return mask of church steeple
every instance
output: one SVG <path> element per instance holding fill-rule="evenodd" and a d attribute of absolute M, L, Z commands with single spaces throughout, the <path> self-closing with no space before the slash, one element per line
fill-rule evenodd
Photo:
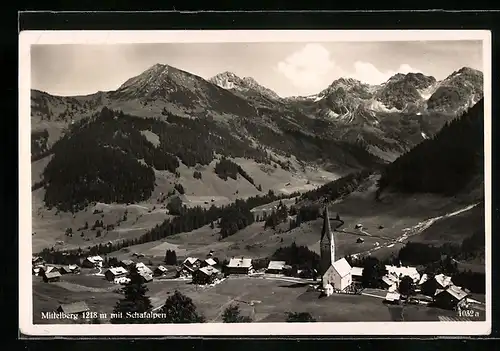
<path fill-rule="evenodd" d="M 321 274 L 324 274 L 328 269 L 335 261 L 335 245 L 333 233 L 331 227 L 329 213 L 328 209 L 328 205 L 326 202 L 323 214 L 323 226 L 321 234 L 320 247 L 320 268 Z"/>
<path fill-rule="evenodd" d="M 323 225 L 321 235 L 321 241 L 328 240 L 330 243 L 333 236 L 331 228 L 329 214 L 328 209 L 328 205 L 325 205 L 325 208 L 323 214 Z"/>

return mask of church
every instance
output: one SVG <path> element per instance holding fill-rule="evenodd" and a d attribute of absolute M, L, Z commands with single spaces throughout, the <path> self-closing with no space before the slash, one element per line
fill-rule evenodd
<path fill-rule="evenodd" d="M 320 272 L 322 279 L 322 287 L 326 290 L 331 287 L 336 291 L 345 291 L 352 283 L 351 267 L 345 258 L 336 261 L 335 252 L 335 239 L 331 227 L 328 209 L 328 205 L 325 205 L 323 216 L 323 224 L 320 243 Z"/>

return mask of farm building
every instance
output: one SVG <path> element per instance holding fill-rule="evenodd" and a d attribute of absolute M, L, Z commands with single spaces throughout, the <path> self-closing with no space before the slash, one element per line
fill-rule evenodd
<path fill-rule="evenodd" d="M 219 276 L 220 272 L 215 268 L 211 266 L 206 266 L 194 271 L 193 276 L 193 283 L 198 284 L 209 284 L 213 283 L 215 279 Z"/>
<path fill-rule="evenodd" d="M 89 268 L 102 267 L 103 259 L 102 257 L 98 256 L 90 256 L 86 258 L 85 258 L 82 263 L 82 267 Z"/>
<path fill-rule="evenodd" d="M 460 309 L 467 304 L 467 300 L 468 294 L 464 291 L 458 287 L 452 285 L 444 290 L 438 289 L 434 298 L 434 302 L 436 306 L 446 309 Z"/>
<path fill-rule="evenodd" d="M 177 270 L 177 277 L 190 278 L 195 270 L 195 269 L 185 265 L 181 265 Z"/>
<path fill-rule="evenodd" d="M 335 261 L 328 269 L 323 276 L 323 284 L 324 288 L 327 284 L 331 284 L 334 289 L 339 291 L 343 291 L 352 284 L 351 267 L 345 258 Z"/>
<path fill-rule="evenodd" d="M 277 274 L 282 274 L 283 272 L 284 267 L 286 264 L 286 262 L 284 261 L 270 261 L 266 271 L 266 273 Z"/>
<path fill-rule="evenodd" d="M 389 275 L 391 275 L 395 276 L 398 280 L 405 276 L 409 276 L 415 282 L 413 283 L 418 283 L 420 279 L 420 275 L 415 267 L 402 266 L 398 266 L 386 265 L 385 267 Z"/>
<path fill-rule="evenodd" d="M 107 280 L 109 281 L 113 281 L 117 278 L 125 276 L 128 273 L 126 269 L 122 267 L 114 267 L 109 269 L 104 273 L 104 274 Z"/>
<path fill-rule="evenodd" d="M 212 267 L 216 265 L 218 263 L 212 258 L 208 258 L 206 259 L 200 263 L 200 267 L 205 267 L 210 266 Z"/>
<path fill-rule="evenodd" d="M 393 304 L 399 304 L 400 302 L 400 294 L 396 292 L 388 292 L 384 300 L 385 302 Z"/>
<path fill-rule="evenodd" d="M 58 270 L 57 269 L 55 266 L 40 266 L 39 269 L 39 275 L 42 276 L 47 273 L 50 273 Z"/>
<path fill-rule="evenodd" d="M 32 274 L 36 276 L 39 276 L 41 271 L 41 267 L 39 266 L 37 267 L 33 267 L 32 270 Z"/>
<path fill-rule="evenodd" d="M 77 302 L 68 304 L 62 304 L 57 308 L 57 312 L 68 314 L 76 314 L 80 315 L 91 310 L 89 309 L 88 305 L 83 301 L 79 301 L 81 302 Z"/>
<path fill-rule="evenodd" d="M 147 283 L 153 280 L 153 278 L 152 274 L 150 274 L 145 271 L 139 271 L 139 275 L 142 277 L 144 282 Z"/>
<path fill-rule="evenodd" d="M 61 276 L 61 275 L 58 270 L 54 270 L 52 271 L 47 273 L 45 272 L 42 274 L 44 282 L 48 283 L 49 282 L 55 282 L 60 280 Z"/>
<path fill-rule="evenodd" d="M 161 276 L 167 274 L 168 270 L 167 268 L 161 265 L 154 270 L 154 276 Z"/>
<path fill-rule="evenodd" d="M 126 269 L 128 269 L 135 264 L 135 262 L 131 260 L 125 259 L 120 261 L 120 266 Z"/>
<path fill-rule="evenodd" d="M 433 296 L 435 295 L 437 290 L 444 290 L 446 289 L 452 284 L 451 277 L 447 276 L 443 274 L 440 274 L 433 277 L 426 280 L 426 281 L 421 284 L 421 290 L 422 294 L 424 294 L 428 296 Z"/>
<path fill-rule="evenodd" d="M 140 262 L 136 264 L 136 268 L 140 274 L 141 273 L 148 275 L 153 275 L 153 271 L 143 263 L 141 262 Z"/>
<path fill-rule="evenodd" d="M 249 258 L 245 258 L 241 257 L 243 258 L 232 258 L 227 266 L 227 273 L 230 274 L 247 274 L 251 273 L 253 269 L 252 264 L 252 260 Z"/>
<path fill-rule="evenodd" d="M 352 280 L 356 282 L 361 282 L 362 279 L 363 269 L 362 267 L 352 267 L 351 270 Z"/>
<path fill-rule="evenodd" d="M 182 265 L 192 268 L 193 270 L 201 265 L 201 260 L 197 258 L 192 257 L 188 257 L 183 261 Z"/>

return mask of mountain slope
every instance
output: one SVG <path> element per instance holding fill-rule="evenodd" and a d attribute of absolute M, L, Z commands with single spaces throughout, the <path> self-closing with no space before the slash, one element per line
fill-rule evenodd
<path fill-rule="evenodd" d="M 461 116 L 448 123 L 431 139 L 426 140 L 384 168 L 379 184 L 381 192 L 387 188 L 409 193 L 424 192 L 452 195 L 460 191 L 476 177 L 481 177 L 484 173 L 484 100 L 481 100 Z"/>

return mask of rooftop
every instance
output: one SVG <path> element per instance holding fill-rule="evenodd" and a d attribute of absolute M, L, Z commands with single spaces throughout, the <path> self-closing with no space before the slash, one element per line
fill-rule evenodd
<path fill-rule="evenodd" d="M 77 302 L 68 304 L 64 304 L 60 305 L 58 309 L 65 313 L 70 314 L 80 313 L 85 312 L 90 310 L 88 306 L 85 301 L 79 301 L 81 302 Z"/>
<path fill-rule="evenodd" d="M 345 277 L 347 275 L 351 272 L 351 267 L 345 258 L 341 258 L 343 259 L 338 260 L 335 262 L 332 265 L 337 272 L 341 277 Z"/>
<path fill-rule="evenodd" d="M 267 269 L 274 270 L 282 270 L 286 264 L 286 262 L 284 261 L 270 261 Z"/>
<path fill-rule="evenodd" d="M 232 268 L 235 267 L 239 267 L 250 268 L 252 265 L 251 259 L 249 258 L 232 258 L 227 266 Z"/>

